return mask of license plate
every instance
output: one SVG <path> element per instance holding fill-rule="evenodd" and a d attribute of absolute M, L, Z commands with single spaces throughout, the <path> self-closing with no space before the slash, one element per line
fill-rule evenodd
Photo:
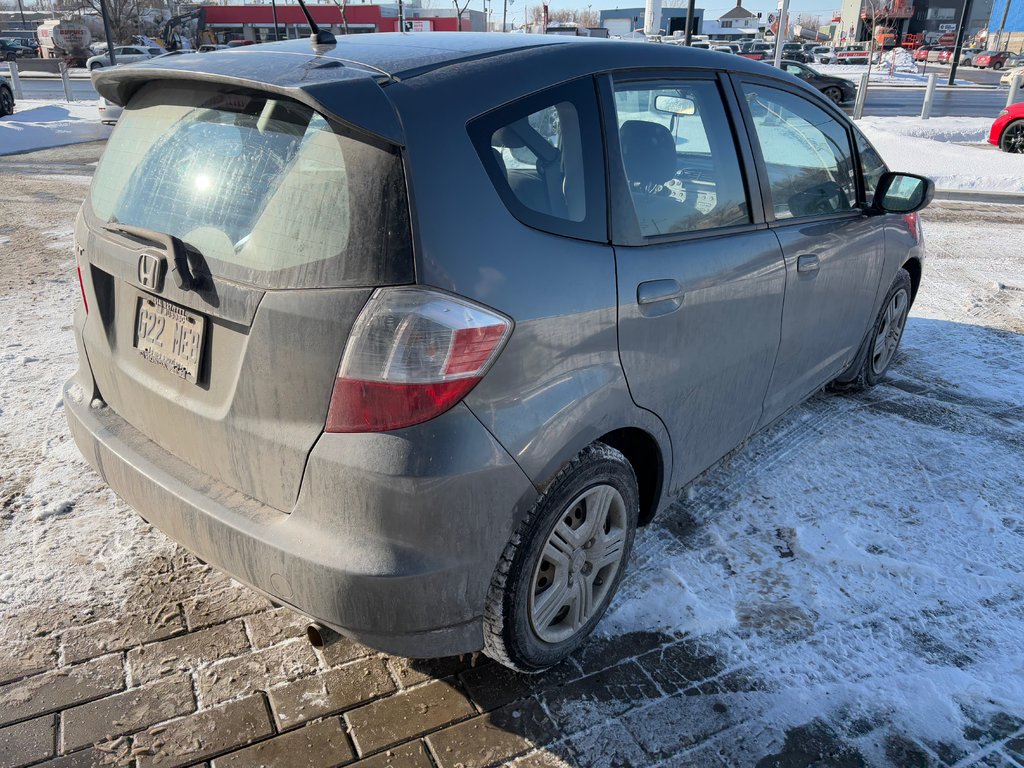
<path fill-rule="evenodd" d="M 135 346 L 143 358 L 163 367 L 189 382 L 196 383 L 203 341 L 204 317 L 162 300 L 143 296 L 138 303 Z"/>

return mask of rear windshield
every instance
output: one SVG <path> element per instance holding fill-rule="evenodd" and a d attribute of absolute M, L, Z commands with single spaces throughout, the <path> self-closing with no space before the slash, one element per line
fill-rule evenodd
<path fill-rule="evenodd" d="M 408 214 L 402 165 L 397 149 L 370 143 L 344 131 L 302 103 L 256 92 L 228 92 L 198 85 L 150 84 L 131 99 L 119 121 L 96 172 L 90 194 L 92 213 L 103 223 L 126 224 L 176 236 L 203 255 L 211 274 L 268 288 L 367 285 L 410 281 L 412 265 L 409 249 Z"/>

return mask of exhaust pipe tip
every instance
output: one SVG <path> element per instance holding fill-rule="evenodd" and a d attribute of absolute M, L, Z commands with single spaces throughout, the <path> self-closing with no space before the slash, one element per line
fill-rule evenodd
<path fill-rule="evenodd" d="M 322 649 L 334 642 L 340 637 L 335 631 L 317 622 L 311 622 L 306 629 L 306 635 L 308 640 L 312 646 L 317 649 Z"/>

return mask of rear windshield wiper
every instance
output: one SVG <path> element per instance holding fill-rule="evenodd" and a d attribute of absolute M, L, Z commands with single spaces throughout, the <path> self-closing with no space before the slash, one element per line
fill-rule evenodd
<path fill-rule="evenodd" d="M 172 265 L 171 273 L 178 288 L 186 291 L 201 288 L 201 279 L 197 277 L 193 270 L 194 262 L 203 263 L 202 254 L 176 236 L 143 227 L 119 223 L 116 220 L 102 226 L 107 231 L 123 234 L 161 246 L 170 258 Z"/>

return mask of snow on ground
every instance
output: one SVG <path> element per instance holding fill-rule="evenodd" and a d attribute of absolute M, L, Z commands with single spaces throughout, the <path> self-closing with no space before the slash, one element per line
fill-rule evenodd
<path fill-rule="evenodd" d="M 929 72 L 922 74 L 917 71 L 903 71 L 897 70 L 891 73 L 888 65 L 875 64 L 871 68 L 870 83 L 886 85 L 923 85 L 927 83 Z M 813 68 L 821 73 L 840 77 L 859 84 L 863 74 L 868 71 L 868 65 L 812 64 Z M 977 84 L 967 80 L 956 79 L 955 84 L 972 86 Z M 939 84 L 945 84 L 945 78 L 940 75 Z"/>
<path fill-rule="evenodd" d="M 919 173 L 931 177 L 939 189 L 968 189 L 997 192 L 1024 192 L 1024 155 L 1004 153 L 986 142 L 993 118 L 983 117 L 940 117 L 927 120 L 911 117 L 865 117 L 856 122 L 892 169 Z"/>
<path fill-rule="evenodd" d="M 67 103 L 39 100 L 21 100 L 16 103 L 15 114 L 0 118 L 0 155 L 4 155 L 107 138 L 113 128 L 99 123 L 98 100 Z"/>
<path fill-rule="evenodd" d="M 1021 729 L 1024 700 L 1024 438 L 1024 262 L 1014 244 L 1024 239 L 1024 217 L 1002 206 L 935 206 L 922 216 L 929 251 L 924 283 L 888 381 L 861 395 L 819 394 L 749 442 L 745 449 L 699 480 L 684 499 L 640 533 L 627 577 L 599 633 L 650 632 L 687 635 L 717 658 L 724 670 L 714 706 L 729 722 L 716 741 L 729 764 L 743 765 L 777 747 L 780 732 L 812 721 L 827 722 L 876 765 L 907 764 L 892 754 L 892 738 L 909 739 L 953 763 L 969 750 L 974 725 L 1009 717 L 1012 729 Z M 0 514 L 0 622 L 28 606 L 60 606 L 61 612 L 99 611 L 132 598 L 127 590 L 156 560 L 173 557 L 177 548 L 115 497 L 82 459 L 68 436 L 60 399 L 61 385 L 77 366 L 69 319 L 79 299 L 72 253 L 71 221 L 88 177 L 56 174 L 45 192 L 33 191 L 15 174 L 0 192 L 0 252 L 5 255 L 0 290 Z M 671 738 L 696 723 L 679 699 L 659 699 L 629 717 L 650 717 L 650 733 Z M 603 703 L 580 699 L 579 717 L 597 717 Z"/>
<path fill-rule="evenodd" d="M 695 484 L 686 500 L 639 536 L 630 572 L 600 631 L 604 633 L 658 629 L 695 638 L 729 670 L 742 670 L 752 678 L 747 690 L 723 697 L 736 723 L 757 722 L 759 728 L 737 727 L 744 740 L 736 759 L 776 732 L 819 718 L 846 734 L 873 765 L 893 763 L 884 735 L 908 735 L 932 748 L 965 755 L 973 736 L 969 724 L 1024 712 L 1024 437 L 1024 260 L 1011 245 L 1024 236 L 1024 217 L 992 206 L 977 206 L 979 224 L 950 223 L 948 215 L 923 216 L 929 252 L 924 281 L 892 373 L 885 384 L 860 395 L 820 394 L 751 441 L 744 450 Z"/>

